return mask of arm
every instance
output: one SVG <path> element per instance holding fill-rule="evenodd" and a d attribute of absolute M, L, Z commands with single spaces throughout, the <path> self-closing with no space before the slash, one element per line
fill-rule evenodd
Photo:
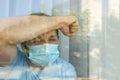
<path fill-rule="evenodd" d="M 1 59 L 3 59 L 7 61 L 11 61 L 8 63 L 11 63 L 15 57 L 16 53 L 16 44 L 22 42 L 29 40 L 30 40 L 35 37 L 43 33 L 47 32 L 51 30 L 58 29 L 62 27 L 64 27 L 60 25 L 64 23 L 70 24 L 75 21 L 77 21 L 77 18 L 73 16 L 66 16 L 68 17 L 62 16 L 64 17 L 58 16 L 51 17 L 41 16 L 22 16 L 18 17 L 11 17 L 3 19 L 0 19 L 0 58 L 0 62 L 4 62 Z"/>
<path fill-rule="evenodd" d="M 39 16 L 22 16 L 24 17 L 20 16 L 22 17 L 14 17 L 8 18 L 1 20 L 0 21 L 0 34 L 1 38 L 5 39 L 3 40 L 6 41 L 8 43 L 15 44 L 19 42 L 23 42 L 24 41 L 29 40 L 41 34 L 49 31 L 55 29 L 57 29 L 64 26 L 59 26 L 59 24 L 64 23 L 62 22 L 69 24 L 74 21 L 75 21 L 75 17 L 71 16 L 67 17 L 61 17 L 57 16 L 53 17 Z"/>

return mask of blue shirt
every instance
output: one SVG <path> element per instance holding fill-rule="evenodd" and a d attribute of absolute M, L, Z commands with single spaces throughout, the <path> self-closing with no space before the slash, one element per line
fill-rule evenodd
<path fill-rule="evenodd" d="M 18 49 L 18 52 L 16 58 L 13 63 L 9 66 L 5 67 L 0 67 L 0 80 L 6 79 L 9 80 L 9 79 L 12 80 L 77 80 L 77 78 L 76 73 L 74 68 L 71 64 L 60 58 L 59 58 L 51 65 L 50 65 L 42 70 L 38 69 L 36 69 L 31 66 L 30 65 L 29 61 L 26 55 Z"/>

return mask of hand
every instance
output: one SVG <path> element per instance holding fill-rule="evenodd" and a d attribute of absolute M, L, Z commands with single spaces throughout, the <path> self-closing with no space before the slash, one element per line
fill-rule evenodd
<path fill-rule="evenodd" d="M 77 31 L 79 28 L 78 20 L 74 17 L 70 18 L 68 18 L 68 20 L 59 24 L 60 28 L 59 28 L 63 33 L 64 35 L 69 36 L 74 36 Z M 68 21 L 68 22 L 67 23 L 67 21 Z"/>

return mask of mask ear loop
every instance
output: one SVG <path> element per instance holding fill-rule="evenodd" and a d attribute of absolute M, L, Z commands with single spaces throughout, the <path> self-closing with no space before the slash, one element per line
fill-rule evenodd
<path fill-rule="evenodd" d="M 23 49 L 28 56 L 29 56 L 29 49 L 27 49 L 23 48 Z"/>
<path fill-rule="evenodd" d="M 29 56 L 29 52 L 30 52 L 28 47 L 27 46 L 25 41 L 23 44 L 23 50 L 26 54 L 26 56 Z"/>
<path fill-rule="evenodd" d="M 58 30 L 58 49 L 60 52 L 60 40 L 61 32 L 62 31 Z"/>
<path fill-rule="evenodd" d="M 23 50 L 27 55 L 28 57 L 30 52 L 30 51 L 27 45 L 26 46 L 26 42 L 24 42 L 23 45 Z M 41 40 L 37 37 L 35 37 L 34 40 Z"/>
<path fill-rule="evenodd" d="M 17 49 L 23 54 L 27 56 L 28 56 L 26 53 L 26 52 L 22 47 L 21 43 L 18 43 L 17 45 Z"/>

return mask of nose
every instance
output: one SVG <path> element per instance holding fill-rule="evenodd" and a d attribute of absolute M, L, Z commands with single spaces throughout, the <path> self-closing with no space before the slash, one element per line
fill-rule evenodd
<path fill-rule="evenodd" d="M 42 44 L 47 43 L 47 41 L 45 39 L 41 39 L 40 42 Z"/>
<path fill-rule="evenodd" d="M 43 43 L 47 43 L 47 38 L 46 34 L 43 34 L 40 39 L 40 43 L 45 44 Z"/>

